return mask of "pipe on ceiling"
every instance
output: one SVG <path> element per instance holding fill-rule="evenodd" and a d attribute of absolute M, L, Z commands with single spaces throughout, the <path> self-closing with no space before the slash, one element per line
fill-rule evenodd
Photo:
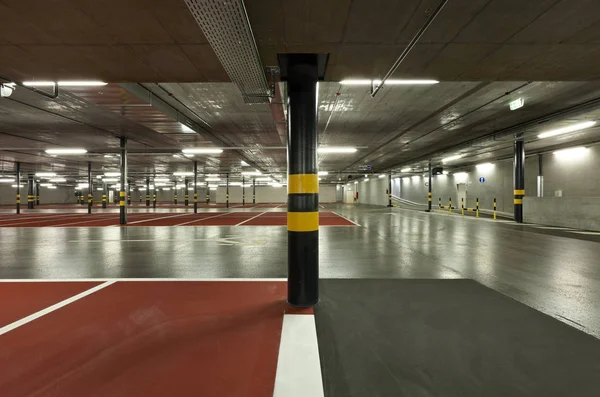
<path fill-rule="evenodd" d="M 441 0 L 438 4 L 434 11 L 430 14 L 427 20 L 424 25 L 420 28 L 407 45 L 403 51 L 394 63 L 391 68 L 386 74 L 379 85 L 372 88 L 371 96 L 375 97 L 378 92 L 383 86 L 388 79 L 392 76 L 397 69 L 417 43 L 437 16 L 448 2 L 448 0 Z"/>

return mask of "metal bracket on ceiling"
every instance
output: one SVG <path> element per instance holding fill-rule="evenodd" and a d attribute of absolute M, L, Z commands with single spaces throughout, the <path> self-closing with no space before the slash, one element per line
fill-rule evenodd
<path fill-rule="evenodd" d="M 59 88 L 57 83 L 55 82 L 53 86 L 52 85 L 53 89 L 52 93 L 49 93 L 31 86 L 27 86 L 20 82 L 14 81 L 5 77 L 0 76 L 0 80 L 4 80 L 10 84 L 16 85 L 23 88 L 51 99 L 56 99 L 59 94 Z M 12 89 L 14 92 L 14 85 Z"/>

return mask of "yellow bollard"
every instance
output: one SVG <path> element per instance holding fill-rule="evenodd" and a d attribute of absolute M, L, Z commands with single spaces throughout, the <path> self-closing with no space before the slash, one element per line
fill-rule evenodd
<path fill-rule="evenodd" d="M 479 218 L 479 200 L 480 199 L 476 198 L 476 217 Z"/>
<path fill-rule="evenodd" d="M 461 215 L 464 216 L 464 198 L 461 198 Z"/>
<path fill-rule="evenodd" d="M 452 211 L 452 202 L 450 197 L 449 200 L 449 209 L 448 207 L 450 214 Z"/>
<path fill-rule="evenodd" d="M 494 205 L 493 218 L 495 221 L 497 217 L 496 213 L 497 205 L 496 198 L 494 198 Z"/>

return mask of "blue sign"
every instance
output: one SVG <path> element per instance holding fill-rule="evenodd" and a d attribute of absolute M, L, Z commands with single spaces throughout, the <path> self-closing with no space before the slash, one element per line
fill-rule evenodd
<path fill-rule="evenodd" d="M 485 182 L 485 178 L 484 177 L 480 177 L 479 180 L 480 183 L 484 183 Z"/>

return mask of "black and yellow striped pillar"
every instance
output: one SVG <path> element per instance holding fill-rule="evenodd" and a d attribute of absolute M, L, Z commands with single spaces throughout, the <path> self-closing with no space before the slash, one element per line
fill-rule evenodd
<path fill-rule="evenodd" d="M 198 179 L 197 181 L 198 173 L 198 165 L 197 161 L 194 161 L 194 179 L 193 177 L 194 183 L 194 213 L 197 213 L 198 209 L 198 194 L 197 189 Z"/>
<path fill-rule="evenodd" d="M 189 181 L 186 177 L 185 179 L 184 198 L 184 204 L 185 206 L 189 206 Z"/>
<path fill-rule="evenodd" d="M 452 201 L 450 196 L 449 201 L 449 206 L 448 208 L 449 212 L 452 212 Z"/>
<path fill-rule="evenodd" d="M 493 219 L 496 220 L 497 218 L 497 203 L 496 198 L 494 198 L 493 207 Z"/>
<path fill-rule="evenodd" d="M 131 182 L 132 181 L 128 180 L 127 187 L 127 206 L 131 206 Z"/>
<path fill-rule="evenodd" d="M 287 84 L 288 84 L 288 218 L 288 301 L 291 305 L 305 307 L 315 305 L 319 301 L 318 286 L 319 275 L 318 256 L 319 219 L 318 204 L 317 135 L 317 91 L 318 71 L 317 56 L 313 54 L 293 54 L 289 56 Z"/>
<path fill-rule="evenodd" d="M 476 198 L 476 217 L 479 218 L 479 200 L 480 199 Z"/>
<path fill-rule="evenodd" d="M 36 196 L 36 205 L 40 205 L 40 183 L 38 182 L 36 182 L 36 188 L 35 192 Z"/>
<path fill-rule="evenodd" d="M 390 170 L 388 177 L 388 187 L 387 191 L 388 195 L 388 203 L 387 207 L 393 207 L 392 202 L 392 174 Z"/>
<path fill-rule="evenodd" d="M 514 149 L 514 160 L 513 164 L 514 172 L 514 220 L 519 223 L 523 223 L 523 196 L 525 195 L 524 184 L 525 175 L 524 170 L 525 158 L 524 143 L 522 139 L 515 140 Z"/>
<path fill-rule="evenodd" d="M 174 189 L 174 193 L 173 204 L 177 205 L 178 203 L 178 186 L 177 182 L 175 182 Z"/>
<path fill-rule="evenodd" d="M 127 138 L 121 136 L 120 141 L 120 190 L 119 197 L 120 219 L 120 224 L 123 225 L 127 224 L 127 210 L 125 198 L 126 196 L 126 184 L 128 171 L 127 166 Z"/>
<path fill-rule="evenodd" d="M 253 178 L 253 205 L 256 204 L 256 192 L 255 188 L 256 188 L 255 182 L 255 178 Z"/>
<path fill-rule="evenodd" d="M 432 206 L 432 165 L 430 161 L 428 164 L 428 212 L 431 212 Z"/>
<path fill-rule="evenodd" d="M 107 196 L 105 191 L 103 191 L 102 198 L 102 208 L 107 208 Z"/>
<path fill-rule="evenodd" d="M 88 162 L 88 170 L 87 168 L 88 176 L 88 214 L 92 214 L 93 198 L 93 184 L 92 179 L 91 162 Z"/>
<path fill-rule="evenodd" d="M 245 179 L 242 175 L 242 206 L 245 206 Z"/>
<path fill-rule="evenodd" d="M 226 208 L 229 208 L 229 174 L 227 174 L 226 177 Z"/>
<path fill-rule="evenodd" d="M 20 166 L 20 162 L 17 162 L 16 165 L 16 214 L 20 214 Z"/>
<path fill-rule="evenodd" d="M 157 194 L 156 187 L 155 187 L 153 195 L 153 208 L 156 209 L 157 201 Z"/>
<path fill-rule="evenodd" d="M 150 205 L 150 179 L 148 178 L 146 178 L 146 207 L 149 207 Z"/>
<path fill-rule="evenodd" d="M 29 174 L 28 177 L 28 209 L 33 209 L 34 207 L 35 202 L 34 187 L 34 178 L 33 174 Z"/>

